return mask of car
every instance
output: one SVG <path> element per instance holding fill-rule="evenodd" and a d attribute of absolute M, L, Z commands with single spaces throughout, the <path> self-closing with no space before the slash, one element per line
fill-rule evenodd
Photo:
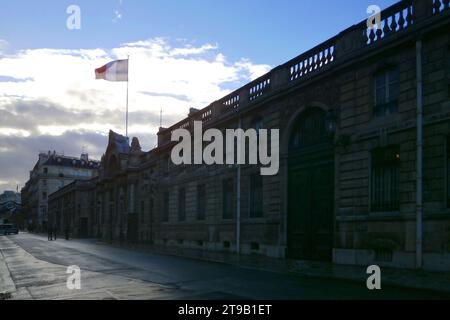
<path fill-rule="evenodd" d="M 17 226 L 13 224 L 2 224 L 4 225 L 0 225 L 0 234 L 6 235 L 13 234 L 18 234 L 19 232 L 19 230 Z"/>

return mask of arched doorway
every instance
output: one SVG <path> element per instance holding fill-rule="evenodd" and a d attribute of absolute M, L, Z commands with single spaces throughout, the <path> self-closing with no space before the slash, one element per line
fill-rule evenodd
<path fill-rule="evenodd" d="M 332 257 L 334 205 L 334 158 L 333 137 L 326 129 L 326 114 L 321 108 L 310 108 L 301 114 L 293 126 L 289 141 L 288 198 L 287 245 L 287 258 L 306 260 L 321 261 L 331 261 Z"/>

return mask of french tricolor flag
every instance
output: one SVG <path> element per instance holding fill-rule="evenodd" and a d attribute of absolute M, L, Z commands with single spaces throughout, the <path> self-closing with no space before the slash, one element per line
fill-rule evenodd
<path fill-rule="evenodd" d="M 96 79 L 101 79 L 109 81 L 128 81 L 128 71 L 129 59 L 125 60 L 121 60 L 113 61 L 107 64 L 102 67 L 95 70 Z"/>

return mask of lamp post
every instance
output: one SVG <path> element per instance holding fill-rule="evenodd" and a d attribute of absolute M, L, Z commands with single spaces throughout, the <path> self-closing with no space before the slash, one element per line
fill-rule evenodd
<path fill-rule="evenodd" d="M 332 135 L 332 136 L 336 133 L 337 127 L 337 115 L 335 109 L 329 109 L 325 116 L 325 128 L 328 134 Z"/>

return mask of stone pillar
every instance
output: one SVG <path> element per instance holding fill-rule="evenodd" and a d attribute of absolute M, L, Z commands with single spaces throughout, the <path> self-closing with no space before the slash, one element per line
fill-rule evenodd
<path fill-rule="evenodd" d="M 338 59 L 342 57 L 355 52 L 362 48 L 365 44 L 364 39 L 365 24 L 358 24 L 340 33 L 336 41 L 335 56 Z"/>
<path fill-rule="evenodd" d="M 221 102 L 220 101 L 216 101 L 211 105 L 212 115 L 212 119 L 216 119 L 222 112 L 222 108 L 223 106 Z"/>
<path fill-rule="evenodd" d="M 433 15 L 433 0 L 413 0 L 413 10 L 414 18 L 416 22 L 426 18 Z"/>
<path fill-rule="evenodd" d="M 239 102 L 240 106 L 247 105 L 249 102 L 249 95 L 250 85 L 242 87 L 239 93 Z"/>
<path fill-rule="evenodd" d="M 158 140 L 158 146 L 159 146 L 163 145 L 165 141 L 165 137 L 166 133 L 165 131 L 168 129 L 161 127 L 160 126 L 158 133 L 157 132 Z"/>
<path fill-rule="evenodd" d="M 290 71 L 288 66 L 284 67 L 285 66 L 280 66 L 272 71 L 271 74 L 271 86 L 273 90 L 277 90 L 278 89 L 284 87 L 289 83 L 290 77 Z"/>

